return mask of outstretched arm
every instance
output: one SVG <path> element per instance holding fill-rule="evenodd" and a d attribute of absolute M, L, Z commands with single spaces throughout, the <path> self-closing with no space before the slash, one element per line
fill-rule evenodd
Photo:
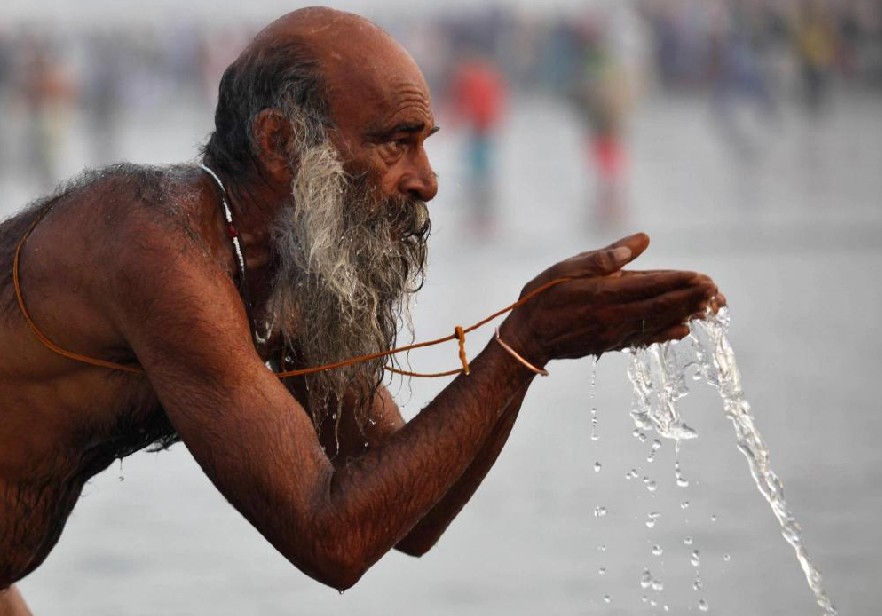
<path fill-rule="evenodd" d="M 503 411 L 496 425 L 478 454 L 463 474 L 447 492 L 401 541 L 394 548 L 413 556 L 420 556 L 431 549 L 472 496 L 484 479 L 507 441 L 528 388 L 529 380 L 512 399 Z M 354 400 L 345 400 L 351 406 L 346 406 L 339 422 L 332 419 L 325 421 L 318 427 L 319 437 L 336 468 L 340 468 L 371 449 L 382 447 L 386 440 L 406 425 L 399 408 L 386 388 L 379 387 L 365 418 L 360 421 L 352 405 Z"/>
<path fill-rule="evenodd" d="M 380 446 L 336 470 L 321 448 L 313 426 L 303 409 L 267 369 L 253 350 L 245 314 L 234 286 L 210 258 L 144 217 L 135 225 L 141 238 L 148 234 L 150 242 L 135 242 L 121 253 L 111 318 L 137 355 L 167 415 L 202 468 L 228 500 L 290 561 L 312 577 L 340 589 L 352 586 L 371 565 L 407 535 L 447 495 L 464 503 L 470 493 L 469 478 L 454 489 L 491 441 L 508 405 L 524 391 L 533 375 L 493 342 L 473 360 L 471 375 L 457 377 L 433 402 Z M 586 253 L 548 270 L 547 276 L 572 276 L 580 280 L 552 289 L 509 316 L 503 326 L 503 337 L 534 364 L 541 365 L 552 358 L 581 356 L 679 331 L 673 328 L 700 307 L 715 290 L 707 278 L 687 273 L 657 273 L 636 284 L 611 275 L 640 250 L 621 246 L 596 253 Z M 610 331 L 600 331 L 596 322 L 608 324 Z"/>
<path fill-rule="evenodd" d="M 497 459 L 511 432 L 529 385 L 529 380 L 510 401 L 480 452 L 461 478 L 455 483 L 445 495 L 395 547 L 399 550 L 418 557 L 431 549 L 478 488 Z M 638 344 L 647 344 L 685 335 L 681 321 L 669 327 L 667 323 L 661 322 L 650 325 L 649 331 L 638 340 L 633 338 L 634 332 L 625 332 L 622 340 L 611 340 L 605 348 L 599 348 L 597 353 L 624 346 L 623 341 L 629 339 Z M 646 236 L 634 236 L 604 249 L 609 250 L 626 246 L 637 255 L 646 247 Z M 394 419 L 378 424 L 392 427 L 397 430 L 403 423 L 396 407 L 388 403 L 381 407 L 388 410 L 392 408 L 399 424 Z M 547 273 L 526 287 L 524 294 L 554 278 Z M 615 275 L 650 276 L 658 272 L 616 272 Z M 609 263 L 606 267 L 611 270 L 617 268 L 617 264 Z M 716 310 L 715 298 L 710 298 L 712 305 Z M 664 318 L 663 315 L 650 315 L 654 318 Z M 724 298 L 719 294 L 719 302 L 725 302 Z M 645 324 L 641 322 L 641 330 L 645 329 Z M 658 329 L 660 323 L 663 327 Z"/>
<path fill-rule="evenodd" d="M 529 383 L 523 386 L 512 398 L 485 443 L 483 448 L 463 475 L 448 491 L 440 502 L 436 504 L 396 546 L 398 550 L 413 556 L 421 556 L 432 548 L 453 520 L 468 502 L 496 461 L 512 430 L 528 388 Z"/>

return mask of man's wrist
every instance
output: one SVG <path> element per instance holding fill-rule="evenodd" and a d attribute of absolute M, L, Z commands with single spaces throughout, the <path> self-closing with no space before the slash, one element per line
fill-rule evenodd
<path fill-rule="evenodd" d="M 500 335 L 500 329 L 498 326 L 494 333 L 494 337 L 495 341 L 519 363 L 533 373 L 542 376 L 548 376 L 549 372 L 545 368 L 536 366 L 526 359 L 519 353 L 502 339 Z"/>
<path fill-rule="evenodd" d="M 494 352 L 498 353 L 501 362 L 521 378 L 531 381 L 537 374 L 541 374 L 547 363 L 547 359 L 530 345 L 524 344 L 522 338 L 517 334 L 518 328 L 507 319 L 496 331 L 495 339 L 490 341 L 488 347 L 495 347 Z"/>

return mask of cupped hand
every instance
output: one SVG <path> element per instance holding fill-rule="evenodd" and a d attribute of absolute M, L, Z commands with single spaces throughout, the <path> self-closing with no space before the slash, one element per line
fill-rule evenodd
<path fill-rule="evenodd" d="M 548 268 L 524 287 L 522 297 L 556 280 L 564 279 L 513 310 L 501 327 L 500 336 L 534 365 L 543 365 L 552 359 L 575 358 L 680 338 L 688 335 L 687 320 L 705 315 L 708 307 L 715 312 L 726 302 L 710 277 L 695 272 L 670 270 L 626 271 L 621 269 L 641 254 L 649 245 L 649 237 L 641 233 L 626 237 L 600 250 L 582 253 Z"/>

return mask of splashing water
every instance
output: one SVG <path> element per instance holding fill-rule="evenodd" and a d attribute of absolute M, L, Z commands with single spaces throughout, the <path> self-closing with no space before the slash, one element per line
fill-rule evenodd
<path fill-rule="evenodd" d="M 769 504 L 779 524 L 783 537 L 793 548 L 803 572 L 819 606 L 823 608 L 825 616 L 834 616 L 838 613 L 824 590 L 820 573 L 811 561 L 803 543 L 800 527 L 785 503 L 782 483 L 770 466 L 770 453 L 756 427 L 749 403 L 744 399 L 740 376 L 732 349 L 726 334 L 730 320 L 727 309 L 723 308 L 715 315 L 709 312 L 704 320 L 690 321 L 690 334 L 686 339 L 629 350 L 630 362 L 628 374 L 634 387 L 635 403 L 631 414 L 639 431 L 654 429 L 660 436 L 678 441 L 696 438 L 698 434 L 681 420 L 677 402 L 689 392 L 686 382 L 687 372 L 694 370 L 693 378 L 708 383 L 718 390 L 722 399 L 724 412 L 735 428 L 738 448 L 746 458 L 758 489 Z"/>

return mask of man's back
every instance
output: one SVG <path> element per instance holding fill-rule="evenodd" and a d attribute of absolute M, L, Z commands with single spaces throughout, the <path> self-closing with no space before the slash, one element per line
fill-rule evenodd
<path fill-rule="evenodd" d="M 169 234 L 179 234 L 182 241 L 200 241 L 194 229 L 186 225 L 197 220 L 198 203 L 192 187 L 200 172 L 190 167 L 163 170 L 125 166 L 87 175 L 57 196 L 39 203 L 0 226 L 0 334 L 5 343 L 0 347 L 0 414 L 0 546 L 0 588 L 5 586 L 37 567 L 55 544 L 86 480 L 120 457 L 151 444 L 165 445 L 175 441 L 176 436 L 144 375 L 76 362 L 48 349 L 31 330 L 17 300 L 12 270 L 16 248 L 24 237 L 19 264 L 21 297 L 34 325 L 51 341 L 68 351 L 138 369 L 137 360 L 113 325 L 113 314 L 127 300 L 115 294 L 121 275 L 117 253 L 150 238 L 137 236 L 134 221 L 144 215 L 161 219 Z M 174 255 L 156 254 L 156 268 L 163 268 Z"/>

